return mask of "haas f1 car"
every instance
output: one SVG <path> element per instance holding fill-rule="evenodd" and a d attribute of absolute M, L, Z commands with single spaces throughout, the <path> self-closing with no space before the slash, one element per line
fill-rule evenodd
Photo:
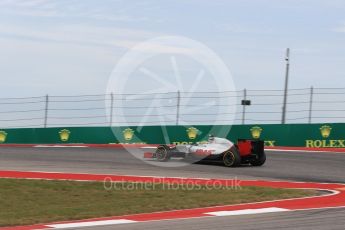
<path fill-rule="evenodd" d="M 260 140 L 249 140 L 239 139 L 236 145 L 225 138 L 221 138 L 210 136 L 207 142 L 202 144 L 182 145 L 169 146 L 167 145 L 160 145 L 156 148 L 154 153 L 147 153 L 143 156 L 146 158 L 152 158 L 158 161 L 162 162 L 170 160 L 172 158 L 179 158 L 190 159 L 196 161 L 216 161 L 221 162 L 228 167 L 235 167 L 244 164 L 250 164 L 254 166 L 260 166 L 264 164 L 266 160 L 266 156 L 264 150 L 264 142 Z"/>

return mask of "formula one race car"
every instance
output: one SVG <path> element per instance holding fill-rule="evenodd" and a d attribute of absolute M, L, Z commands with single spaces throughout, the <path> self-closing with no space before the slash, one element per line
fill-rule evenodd
<path fill-rule="evenodd" d="M 182 145 L 176 145 L 172 146 L 164 145 L 160 145 L 156 148 L 154 153 L 145 153 L 144 158 L 152 158 L 162 162 L 167 161 L 172 158 L 179 158 L 190 159 L 194 161 L 219 161 L 228 167 L 235 167 L 244 164 L 250 164 L 254 166 L 260 166 L 264 164 L 266 160 L 266 156 L 264 150 L 264 142 L 260 140 L 250 140 L 238 139 L 237 145 L 224 138 L 214 137 L 210 134 L 208 141 L 202 144 Z"/>

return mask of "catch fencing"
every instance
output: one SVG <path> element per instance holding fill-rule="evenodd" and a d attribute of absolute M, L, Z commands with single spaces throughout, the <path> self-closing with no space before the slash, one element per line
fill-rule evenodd
<path fill-rule="evenodd" d="M 282 124 L 283 90 L 256 90 L 244 89 L 239 91 L 213 92 L 176 92 L 141 94 L 107 94 L 91 95 L 57 96 L 49 95 L 36 97 L 10 98 L 0 98 L 0 128 L 51 127 L 118 126 L 179 125 L 198 125 L 259 124 Z M 286 123 L 332 123 L 343 122 L 345 118 L 345 88 L 312 88 L 290 89 L 288 93 L 286 116 Z M 242 105 L 243 100 L 249 100 L 251 105 Z"/>

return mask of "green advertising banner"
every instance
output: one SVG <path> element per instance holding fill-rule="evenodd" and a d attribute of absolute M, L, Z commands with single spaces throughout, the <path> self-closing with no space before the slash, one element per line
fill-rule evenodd
<path fill-rule="evenodd" d="M 104 144 L 113 143 L 135 143 L 158 144 L 167 143 L 182 144 L 200 142 L 205 141 L 210 133 L 216 136 L 222 137 L 226 137 L 233 141 L 240 139 L 259 139 L 264 140 L 266 146 L 285 146 L 308 147 L 345 147 L 345 123 L 332 123 L 330 124 L 288 124 L 282 125 L 278 124 L 248 125 L 238 125 L 228 126 L 224 125 L 214 126 L 206 125 L 184 126 L 148 126 L 138 127 L 134 126 L 124 127 L 73 127 L 51 128 L 36 128 L 0 129 L 0 144 L 4 143 L 23 144 L 47 144 L 70 143 Z"/>

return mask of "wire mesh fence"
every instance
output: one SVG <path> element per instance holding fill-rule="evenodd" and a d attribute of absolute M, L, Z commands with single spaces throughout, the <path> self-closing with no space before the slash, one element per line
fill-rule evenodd
<path fill-rule="evenodd" d="M 283 90 L 251 90 L 246 89 L 238 91 L 214 92 L 177 92 L 142 94 L 110 94 L 63 96 L 53 96 L 49 95 L 38 97 L 14 98 L 0 98 L 0 128 L 43 127 L 99 126 L 172 125 L 229 124 L 273 124 L 282 123 Z M 310 123 L 343 122 L 345 118 L 345 88 L 312 88 L 290 89 L 288 93 L 286 116 L 286 123 Z M 250 101 L 250 105 L 243 105 L 243 100 Z"/>

